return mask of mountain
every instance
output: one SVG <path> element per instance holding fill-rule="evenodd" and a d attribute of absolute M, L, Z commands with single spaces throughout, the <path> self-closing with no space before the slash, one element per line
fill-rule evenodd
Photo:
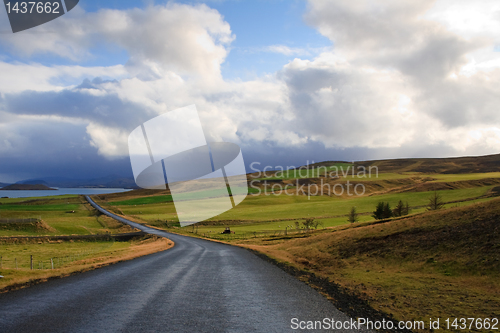
<path fill-rule="evenodd" d="M 23 180 L 16 183 L 18 184 L 41 184 L 52 187 L 65 188 L 86 188 L 84 187 L 93 188 L 138 188 L 133 178 L 122 177 L 115 175 L 111 175 L 109 176 L 100 178 L 92 179 L 74 179 L 62 177 L 44 177 L 33 179 Z"/>
<path fill-rule="evenodd" d="M 17 184 L 21 184 L 36 185 L 42 184 L 47 186 L 49 184 L 46 181 L 38 179 L 35 179 L 31 180 L 27 180 L 15 183 Z"/>
<path fill-rule="evenodd" d="M 1 183 L 0 181 L 0 188 L 2 188 L 9 185 L 11 184 L 5 183 Z"/>
<path fill-rule="evenodd" d="M 42 184 L 13 184 L 2 188 L 2 190 L 57 190 Z"/>

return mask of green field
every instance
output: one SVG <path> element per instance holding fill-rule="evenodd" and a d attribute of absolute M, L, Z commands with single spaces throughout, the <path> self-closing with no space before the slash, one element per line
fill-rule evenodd
<path fill-rule="evenodd" d="M 97 240 L 92 238 L 80 239 L 76 237 L 64 240 L 52 238 L 50 236 L 64 235 L 68 236 L 75 235 L 117 234 L 132 231 L 131 227 L 122 224 L 104 215 L 98 213 L 80 196 L 56 196 L 51 197 L 8 199 L 0 199 L 0 275 L 4 276 L 0 281 L 0 292 L 44 281 L 49 278 L 69 275 L 76 272 L 89 270 L 123 260 L 127 260 L 140 256 L 163 250 L 172 245 L 171 242 L 153 237 L 137 237 L 127 241 Z M 22 236 L 38 236 L 36 239 Z M 31 269 L 31 256 L 33 260 L 33 269 Z"/>
<path fill-rule="evenodd" d="M 400 200 L 408 203 L 411 208 L 410 215 L 417 215 L 426 212 L 430 196 L 437 192 L 445 203 L 444 208 L 466 206 L 491 200 L 494 196 L 489 193 L 500 184 L 500 172 L 457 174 L 441 174 L 410 171 L 382 173 L 372 167 L 372 176 L 368 172 L 363 179 L 356 173 L 352 175 L 353 163 L 337 163 L 331 166 L 312 169 L 291 170 L 282 172 L 269 171 L 265 174 L 251 174 L 248 180 L 259 179 L 288 181 L 297 177 L 313 179 L 332 171 L 340 173 L 341 179 L 328 178 L 335 183 L 351 180 L 366 184 L 366 195 L 309 195 L 299 194 L 289 186 L 289 195 L 272 191 L 272 187 L 260 187 L 260 195 L 256 189 L 244 201 L 234 208 L 194 226 L 178 229 L 180 233 L 196 234 L 211 238 L 229 241 L 248 238 L 290 234 L 304 232 L 303 221 L 308 218 L 312 218 L 319 224 L 315 227 L 320 229 L 347 225 L 347 215 L 353 206 L 357 209 L 359 223 L 374 221 L 372 214 L 378 202 L 388 202 L 393 209 Z M 153 226 L 170 229 L 176 225 L 177 217 L 172 197 L 167 194 L 157 195 L 135 196 L 133 191 L 123 195 L 126 200 L 118 200 L 122 196 L 118 195 L 108 202 L 102 202 L 127 215 Z M 220 234 L 226 227 L 230 227 L 232 234 Z M 431 189 L 436 188 L 450 188 L 436 191 Z M 350 174 L 341 174 L 348 171 Z"/>
<path fill-rule="evenodd" d="M 399 200 L 408 201 L 411 207 L 426 205 L 433 192 L 405 192 L 407 193 L 389 194 L 383 195 L 346 198 L 342 197 L 314 196 L 309 197 L 305 196 L 269 195 L 254 196 L 250 195 L 241 203 L 233 209 L 208 220 L 233 220 L 270 221 L 276 219 L 300 219 L 309 217 L 322 218 L 348 214 L 352 206 L 356 207 L 359 213 L 371 213 L 378 201 L 388 201 L 393 207 Z M 127 215 L 141 216 L 145 219 L 172 218 L 175 214 L 175 209 L 173 203 L 164 203 L 162 204 L 146 204 L 138 206 L 117 206 Z M 446 202 L 465 200 L 474 198 L 484 195 L 493 186 L 475 188 L 437 191 Z"/>
<path fill-rule="evenodd" d="M 79 209 L 79 205 L 75 204 L 58 204 L 52 205 L 48 204 L 48 205 L 43 204 L 37 205 L 38 204 L 32 205 L 15 205 L 3 204 L 1 207 L 1 211 L 13 211 L 36 212 L 59 211 L 70 211 Z"/>
<path fill-rule="evenodd" d="M 130 230 L 130 229 L 104 216 L 96 215 L 96 211 L 91 208 L 83 199 L 77 196 L 64 196 L 60 197 L 27 198 L 14 200 L 8 199 L 2 199 L 0 206 L 0 237 L 13 236 L 68 235 L 80 235 L 103 234 L 108 232 L 117 233 L 125 229 Z M 43 221 L 43 227 L 35 228 L 29 225 L 8 224 L 9 219 L 27 219 L 32 218 Z"/>
<path fill-rule="evenodd" d="M 57 200 L 68 199 L 73 199 L 78 198 L 78 195 L 60 195 L 58 196 L 46 196 L 42 198 L 40 197 L 36 197 L 16 198 L 0 198 L 0 204 L 6 204 L 24 202 L 28 202 L 34 200 L 41 200 L 39 199 L 48 200 L 53 199 Z"/>
<path fill-rule="evenodd" d="M 30 256 L 33 256 L 34 269 L 47 269 L 51 268 L 51 258 L 55 268 L 61 268 L 74 261 L 83 259 L 94 256 L 99 253 L 105 251 L 110 251 L 123 249 L 131 245 L 129 242 L 119 242 L 105 241 L 89 242 L 83 241 L 71 242 L 47 243 L 37 244 L 39 243 L 13 244 L 0 244 L 0 253 L 3 269 L 15 269 L 17 264 L 17 269 L 30 269 Z"/>
<path fill-rule="evenodd" d="M 352 172 L 353 165 L 349 163 L 337 163 L 330 166 L 325 167 L 313 168 L 309 169 L 305 168 L 300 168 L 288 167 L 283 170 L 262 171 L 262 172 L 256 174 L 254 178 L 257 179 L 281 179 L 286 180 L 286 179 L 309 178 L 316 178 L 327 174 L 334 173 L 339 175 Z"/>

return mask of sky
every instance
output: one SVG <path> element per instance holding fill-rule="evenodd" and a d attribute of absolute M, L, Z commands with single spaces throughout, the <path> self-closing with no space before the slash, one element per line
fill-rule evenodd
<path fill-rule="evenodd" d="M 194 104 L 197 108 L 207 136 L 213 141 L 233 142 L 240 146 L 249 172 L 249 165 L 284 167 L 328 160 L 354 161 L 391 158 L 473 156 L 499 153 L 500 146 L 500 2 L 493 0 L 470 1 L 446 0 L 401 1 L 397 0 L 266 0 L 158 1 L 109 0 L 105 1 L 82 0 L 72 11 L 50 22 L 13 35 L 4 8 L 0 8 L 0 183 L 42 177 L 96 178 L 111 175 L 131 177 L 131 168 L 128 153 L 128 136 L 135 127 L 163 113 Z"/>

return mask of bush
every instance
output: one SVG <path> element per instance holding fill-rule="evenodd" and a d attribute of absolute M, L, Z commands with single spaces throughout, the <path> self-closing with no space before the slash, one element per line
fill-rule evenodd
<path fill-rule="evenodd" d="M 309 218 L 305 219 L 302 223 L 307 230 L 312 229 L 310 228 L 314 227 L 314 219 L 312 218 Z M 317 225 L 316 226 L 317 228 Z"/>

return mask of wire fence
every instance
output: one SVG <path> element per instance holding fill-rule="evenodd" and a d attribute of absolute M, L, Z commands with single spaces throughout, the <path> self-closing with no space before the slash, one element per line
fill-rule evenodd
<path fill-rule="evenodd" d="M 34 218 L 0 218 L 0 224 L 27 224 L 36 223 L 40 221 L 40 219 Z"/>
<path fill-rule="evenodd" d="M 61 268 L 70 263 L 85 259 L 103 250 L 89 250 L 77 252 L 63 256 L 54 256 L 52 257 L 48 256 L 26 255 L 13 257 L 1 255 L 0 258 L 0 269 L 40 270 L 55 269 Z"/>
<path fill-rule="evenodd" d="M 289 235 L 293 235 L 309 233 L 317 229 L 310 229 L 300 228 L 298 229 L 289 229 L 269 230 L 247 231 L 240 231 L 228 233 L 206 232 L 193 232 L 208 238 L 219 240 L 247 239 L 253 238 L 264 237 L 285 237 Z"/>
<path fill-rule="evenodd" d="M 86 259 L 91 259 L 95 254 L 103 252 L 101 247 L 96 249 L 83 249 L 62 255 L 42 254 L 38 253 L 32 254 L 28 253 L 20 254 L 16 253 L 0 252 L 0 269 L 38 270 L 55 269 L 64 268 L 67 264 Z M 113 243 L 116 241 L 127 241 L 147 236 L 144 232 L 134 232 L 132 233 L 117 234 L 85 235 L 59 236 L 35 236 L 13 237 L 0 237 L 0 245 L 14 245 L 19 246 L 31 244 L 37 244 L 57 242 L 108 242 Z"/>

